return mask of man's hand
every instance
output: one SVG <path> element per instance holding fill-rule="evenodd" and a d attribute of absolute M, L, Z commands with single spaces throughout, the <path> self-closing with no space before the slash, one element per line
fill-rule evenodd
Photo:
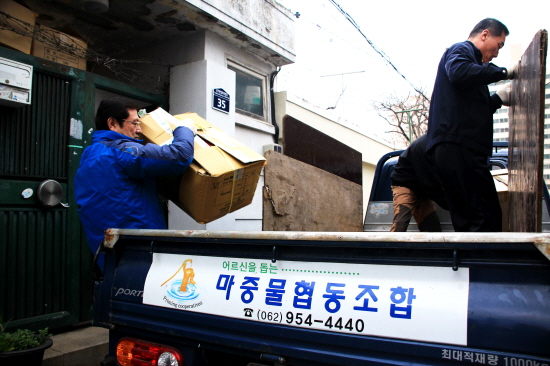
<path fill-rule="evenodd" d="M 179 120 L 179 122 L 177 126 L 183 126 L 188 128 L 192 131 L 194 135 L 197 135 L 197 130 L 194 123 L 192 119 L 188 118 L 187 118 L 183 120 Z"/>
<path fill-rule="evenodd" d="M 510 106 L 510 98 L 511 100 L 510 93 L 511 84 L 507 84 L 503 86 L 495 93 L 500 97 L 503 106 Z"/>
<path fill-rule="evenodd" d="M 507 78 L 505 79 L 514 79 L 518 77 L 518 65 L 517 63 L 515 64 L 509 68 L 507 68 Z"/>

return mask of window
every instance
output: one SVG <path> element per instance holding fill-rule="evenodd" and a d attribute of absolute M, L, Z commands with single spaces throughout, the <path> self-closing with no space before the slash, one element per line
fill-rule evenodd
<path fill-rule="evenodd" d="M 267 122 L 268 120 L 267 116 L 266 89 L 266 81 L 267 77 L 244 67 L 228 61 L 228 68 L 236 73 L 236 87 L 235 104 L 236 112 L 257 119 Z"/>

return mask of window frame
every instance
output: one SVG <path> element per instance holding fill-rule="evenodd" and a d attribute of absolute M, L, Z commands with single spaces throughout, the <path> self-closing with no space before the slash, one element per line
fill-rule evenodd
<path fill-rule="evenodd" d="M 226 60 L 226 66 L 229 70 L 242 73 L 261 80 L 263 112 L 263 116 L 237 108 L 236 101 L 234 103 L 237 122 L 244 124 L 261 122 L 270 126 L 272 126 L 270 115 L 270 108 L 268 94 L 269 93 L 268 86 L 268 75 L 262 73 L 232 59 L 228 58 Z M 235 89 L 237 86 L 235 81 L 235 83 Z"/>

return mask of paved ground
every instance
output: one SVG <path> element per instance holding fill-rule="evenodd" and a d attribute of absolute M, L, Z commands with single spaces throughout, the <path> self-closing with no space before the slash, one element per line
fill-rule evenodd
<path fill-rule="evenodd" d="M 53 346 L 45 352 L 43 360 L 42 366 L 98 366 L 108 351 L 108 329 L 89 326 L 88 327 L 52 336 L 53 342 Z"/>

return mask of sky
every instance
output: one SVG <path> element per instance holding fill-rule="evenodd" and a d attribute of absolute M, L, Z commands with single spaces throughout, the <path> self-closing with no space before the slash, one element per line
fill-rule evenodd
<path fill-rule="evenodd" d="M 296 63 L 282 67 L 277 79 L 276 91 L 286 90 L 289 94 L 301 99 L 318 112 L 324 113 L 341 123 L 373 137 L 389 140 L 389 126 L 373 109 L 374 102 L 383 100 L 393 93 L 401 97 L 414 92 L 412 87 L 376 53 L 366 40 L 329 0 L 275 0 L 293 12 L 301 15 L 295 19 L 295 41 Z M 437 66 L 445 49 L 454 43 L 466 40 L 472 28 L 482 19 L 490 17 L 500 20 L 508 27 L 510 33 L 500 54 L 492 62 L 499 66 L 508 67 L 517 62 L 539 29 L 550 30 L 550 1 L 543 0 L 501 1 L 478 1 L 466 0 L 457 1 L 431 0 L 399 1 L 335 0 L 355 21 L 367 38 L 386 55 L 402 74 L 416 87 L 426 89 L 426 95 L 430 98 L 435 78 Z"/>

